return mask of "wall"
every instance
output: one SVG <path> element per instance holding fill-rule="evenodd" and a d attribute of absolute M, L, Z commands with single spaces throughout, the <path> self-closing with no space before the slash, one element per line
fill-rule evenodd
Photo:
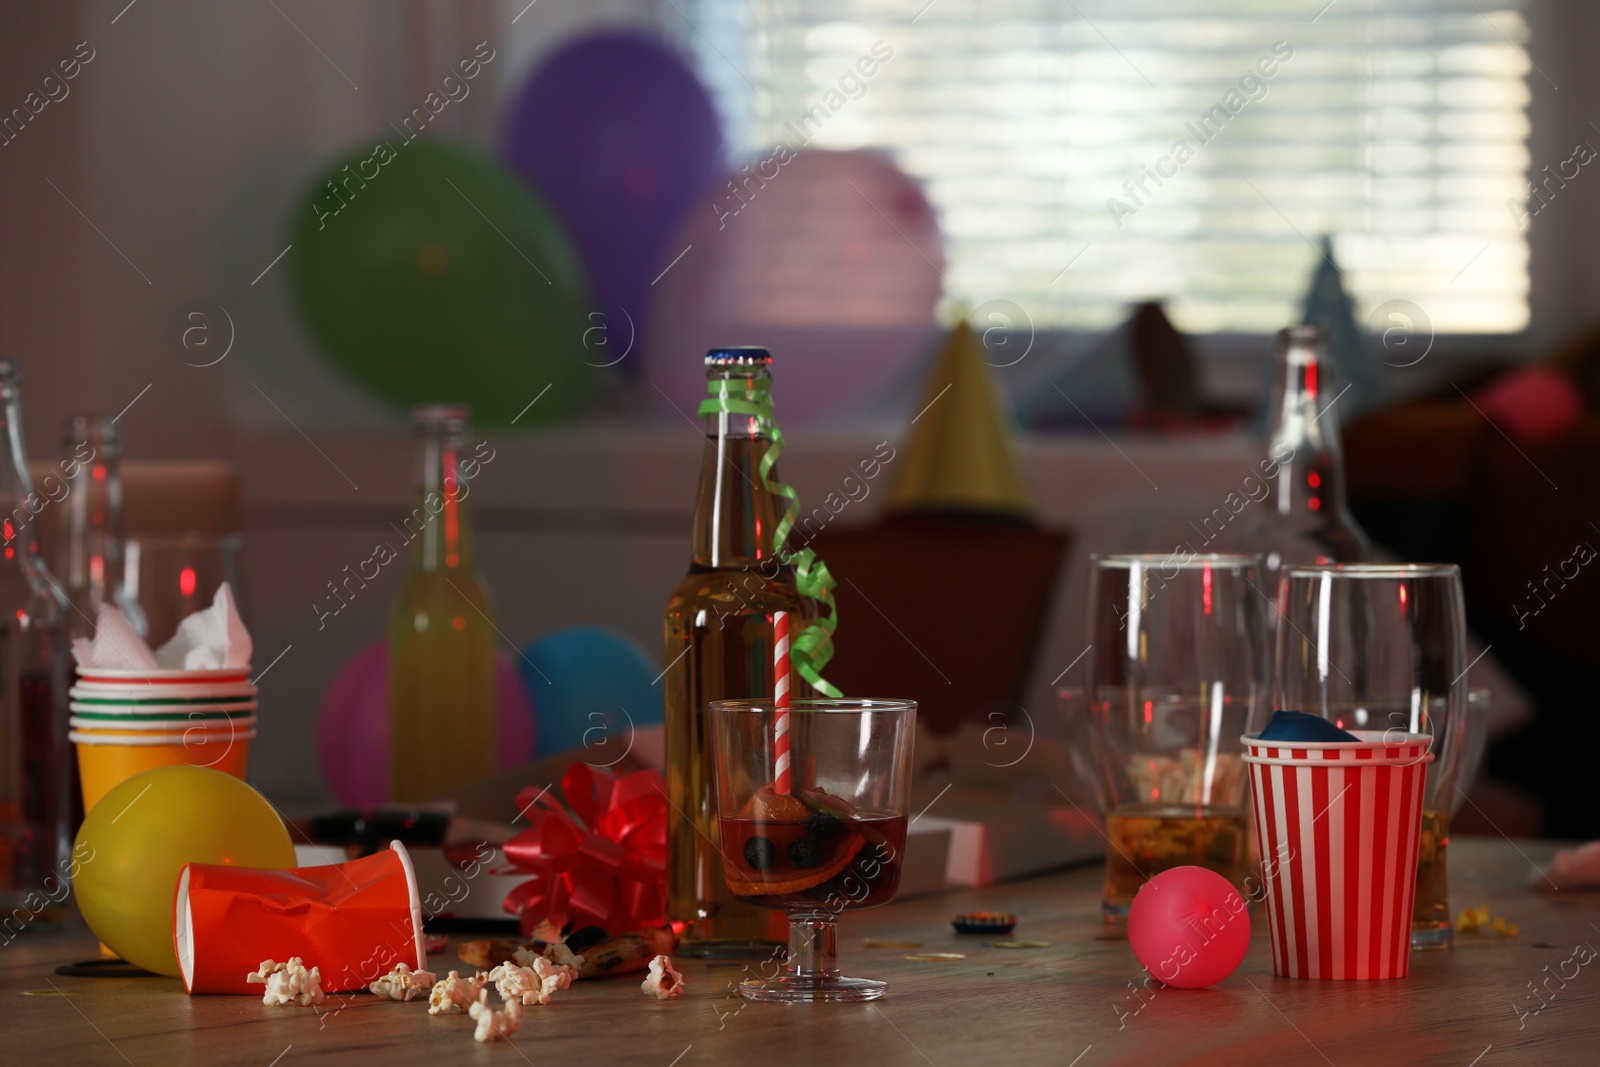
<path fill-rule="evenodd" d="M 324 799 L 315 769 L 303 759 L 319 696 L 342 658 L 378 635 L 394 576 L 386 576 L 326 630 L 317 630 L 310 600 L 346 564 L 365 558 L 388 519 L 409 509 L 409 447 L 394 415 L 366 401 L 319 364 L 285 309 L 282 262 L 257 279 L 281 250 L 294 196 L 321 162 L 406 114 L 481 39 L 498 48 L 491 79 L 439 120 L 448 134 L 484 147 L 492 143 L 500 102 L 529 62 L 583 25 L 623 21 L 692 32 L 659 0 L 452 4 L 437 0 L 212 4 L 196 0 L 77 0 L 15 6 L 0 37 L 0 108 L 13 107 L 83 40 L 95 53 L 65 100 L 49 105 L 14 143 L 0 149 L 0 355 L 23 364 L 28 447 L 36 460 L 58 454 L 60 421 L 74 410 L 119 411 L 128 453 L 146 457 L 222 456 L 234 460 L 246 475 L 247 593 L 264 663 L 293 645 L 266 680 L 257 777 L 293 806 Z M 617 426 L 511 442 L 484 491 L 483 557 L 506 630 L 516 644 L 557 625 L 606 621 L 654 648 L 657 603 L 682 569 L 697 438 L 683 426 L 637 435 Z M 1600 86 L 1589 52 L 1600 36 L 1600 13 L 1590 4 L 1535 0 L 1533 60 L 1555 85 L 1533 75 L 1533 158 L 1540 165 L 1566 158 L 1575 137 L 1600 139 L 1586 110 Z M 1536 343 L 1588 320 L 1600 291 L 1600 179 L 1585 171 L 1532 227 Z M 1155 527 L 1146 488 L 1097 437 L 1083 442 L 1035 441 L 1029 467 L 1051 521 L 1096 522 L 1109 513 L 1127 526 L 1118 547 L 1141 547 Z M 201 298 L 220 302 L 235 318 L 235 350 L 216 367 L 187 366 L 172 327 Z M 892 424 L 882 435 L 795 436 L 793 478 L 807 495 L 823 493 L 859 447 L 898 431 Z M 1229 482 L 1243 452 L 1229 445 L 1176 457 L 1147 442 L 1126 447 L 1141 464 L 1195 464 L 1176 479 L 1202 497 Z M 1203 346 L 1215 361 L 1265 350 L 1260 338 L 1208 340 Z M 1071 656 L 1070 622 L 1058 622 L 1046 639 L 1046 657 Z M 315 449 L 334 459 L 361 489 L 352 489 Z M 1075 601 L 1057 606 L 1063 620 L 1082 607 Z M 1501 351 L 1520 342 L 1495 338 L 1486 346 Z M 1248 381 L 1224 366 L 1219 378 Z"/>

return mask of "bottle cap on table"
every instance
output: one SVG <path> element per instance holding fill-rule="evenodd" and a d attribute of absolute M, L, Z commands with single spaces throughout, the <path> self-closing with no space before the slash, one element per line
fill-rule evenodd
<path fill-rule="evenodd" d="M 1018 919 L 1015 914 L 1003 912 L 976 912 L 953 915 L 951 921 L 956 932 L 966 934 L 1008 934 L 1016 926 Z"/>

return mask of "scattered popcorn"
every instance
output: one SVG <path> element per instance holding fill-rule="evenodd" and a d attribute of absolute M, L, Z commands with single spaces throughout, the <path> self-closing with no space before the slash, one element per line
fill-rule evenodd
<path fill-rule="evenodd" d="M 316 966 L 306 970 L 300 957 L 292 957 L 285 963 L 280 964 L 270 959 L 263 961 L 257 971 L 247 976 L 247 984 L 265 984 L 263 1003 L 270 1006 L 309 1006 L 322 1003 L 325 997 L 320 984 L 320 972 Z"/>
<path fill-rule="evenodd" d="M 441 954 L 445 952 L 448 946 L 449 938 L 445 933 L 436 935 L 424 934 L 424 951 L 430 955 Z"/>
<path fill-rule="evenodd" d="M 489 972 L 488 977 L 505 1001 L 519 1001 L 523 1006 L 548 1004 L 555 991 L 568 988 L 577 974 L 577 969 L 553 963 L 539 955 L 531 955 L 528 967 L 509 962 L 499 965 Z"/>
<path fill-rule="evenodd" d="M 420 997 L 436 983 L 436 975 L 426 971 L 413 971 L 407 964 L 399 963 L 388 975 L 368 985 L 370 992 L 379 997 L 399 1001 L 411 1001 Z"/>
<path fill-rule="evenodd" d="M 531 967 L 534 959 L 541 958 L 553 964 L 571 969 L 573 973 L 573 978 L 577 978 L 581 967 L 585 959 L 583 955 L 573 953 L 563 942 L 553 942 L 545 945 L 541 952 L 524 946 L 519 946 L 514 950 L 515 962 L 523 967 Z"/>
<path fill-rule="evenodd" d="M 1459 933 L 1476 933 L 1486 936 L 1517 937 L 1519 932 L 1516 924 L 1509 922 L 1501 917 L 1492 917 L 1488 904 L 1482 904 L 1476 908 L 1463 908 L 1457 918 L 1455 928 Z"/>
<path fill-rule="evenodd" d="M 470 979 L 463 979 L 457 971 L 452 970 L 432 987 L 428 1012 L 432 1015 L 459 1013 L 467 1011 L 469 1005 L 479 997 L 488 983 L 488 975 L 480 971 Z"/>
<path fill-rule="evenodd" d="M 510 1035 L 519 1032 L 521 1025 L 522 1005 L 516 1001 L 508 1001 L 503 1010 L 492 1010 L 487 1003 L 487 989 L 480 991 L 478 998 L 469 1006 L 468 1014 L 477 1024 L 473 1039 L 478 1042 L 488 1042 L 498 1040 L 509 1040 Z"/>
<path fill-rule="evenodd" d="M 641 985 L 642 991 L 653 995 L 659 1000 L 682 996 L 685 983 L 682 975 L 673 966 L 669 956 L 665 955 L 657 955 L 651 961 L 649 967 L 649 976 Z"/>
<path fill-rule="evenodd" d="M 560 942 L 563 938 L 561 927 L 546 919 L 537 924 L 528 936 L 532 939 L 550 943 Z"/>

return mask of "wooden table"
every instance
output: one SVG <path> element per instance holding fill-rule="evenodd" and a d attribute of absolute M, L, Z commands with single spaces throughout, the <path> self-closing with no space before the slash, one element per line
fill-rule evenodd
<path fill-rule="evenodd" d="M 1125 942 L 1105 938 L 1098 911 L 1101 872 L 1096 866 L 970 892 L 913 900 L 846 917 L 840 941 L 846 972 L 889 980 L 890 994 L 872 1005 L 745 1006 L 729 991 L 739 970 L 684 960 L 689 989 L 684 999 L 658 1003 L 639 991 L 639 976 L 581 982 L 546 1007 L 529 1007 L 514 1045 L 476 1045 L 465 1017 L 428 1017 L 424 1006 L 354 996 L 338 1011 L 265 1007 L 254 997 L 187 997 L 176 978 L 90 979 L 57 976 L 55 964 L 91 955 L 94 941 L 82 932 L 20 937 L 0 951 L 0 1063 L 151 1065 L 190 1063 L 293 1067 L 306 1063 L 409 1065 L 443 1063 L 694 1067 L 698 1064 L 947 1067 L 980 1064 L 1048 1064 L 1054 1067 L 1327 1064 L 1434 1064 L 1456 1067 L 1600 1064 L 1600 961 L 1549 981 L 1540 1014 L 1518 1017 L 1534 1005 L 1529 988 L 1561 970 L 1577 944 L 1600 944 L 1600 893 L 1537 894 L 1527 889 L 1532 863 L 1548 860 L 1553 844 L 1457 838 L 1449 858 L 1455 905 L 1486 903 L 1521 926 L 1514 942 L 1458 937 L 1454 950 L 1413 954 L 1410 978 L 1391 982 L 1311 982 L 1273 977 L 1264 925 L 1258 920 L 1250 953 L 1236 974 L 1208 992 L 1165 989 L 1135 997 L 1142 975 Z M 1045 950 L 1000 950 L 950 932 L 951 912 L 1004 908 L 1022 916 L 1016 937 L 1051 941 Z M 924 951 L 964 951 L 959 961 L 912 962 L 904 949 L 865 948 L 867 937 L 922 941 Z"/>

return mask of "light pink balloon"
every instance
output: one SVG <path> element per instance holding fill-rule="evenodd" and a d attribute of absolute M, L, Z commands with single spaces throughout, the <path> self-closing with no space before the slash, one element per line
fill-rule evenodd
<path fill-rule="evenodd" d="M 762 345 L 773 351 L 775 409 L 783 426 L 810 421 L 870 397 L 898 379 L 931 344 L 945 261 L 934 211 L 919 186 L 884 157 L 871 151 L 782 150 L 734 171 L 698 200 L 664 254 L 663 273 L 652 287 L 650 325 L 643 352 L 644 377 L 691 417 L 706 393 L 703 358 L 708 347 Z"/>
<path fill-rule="evenodd" d="M 354 808 L 381 805 L 387 801 L 389 736 L 387 646 L 382 640 L 362 650 L 341 669 L 325 695 L 319 718 L 318 737 L 320 762 L 328 784 L 341 803 Z M 498 769 L 507 770 L 531 759 L 534 741 L 534 707 L 518 673 L 506 656 L 497 654 L 498 738 Z"/>

